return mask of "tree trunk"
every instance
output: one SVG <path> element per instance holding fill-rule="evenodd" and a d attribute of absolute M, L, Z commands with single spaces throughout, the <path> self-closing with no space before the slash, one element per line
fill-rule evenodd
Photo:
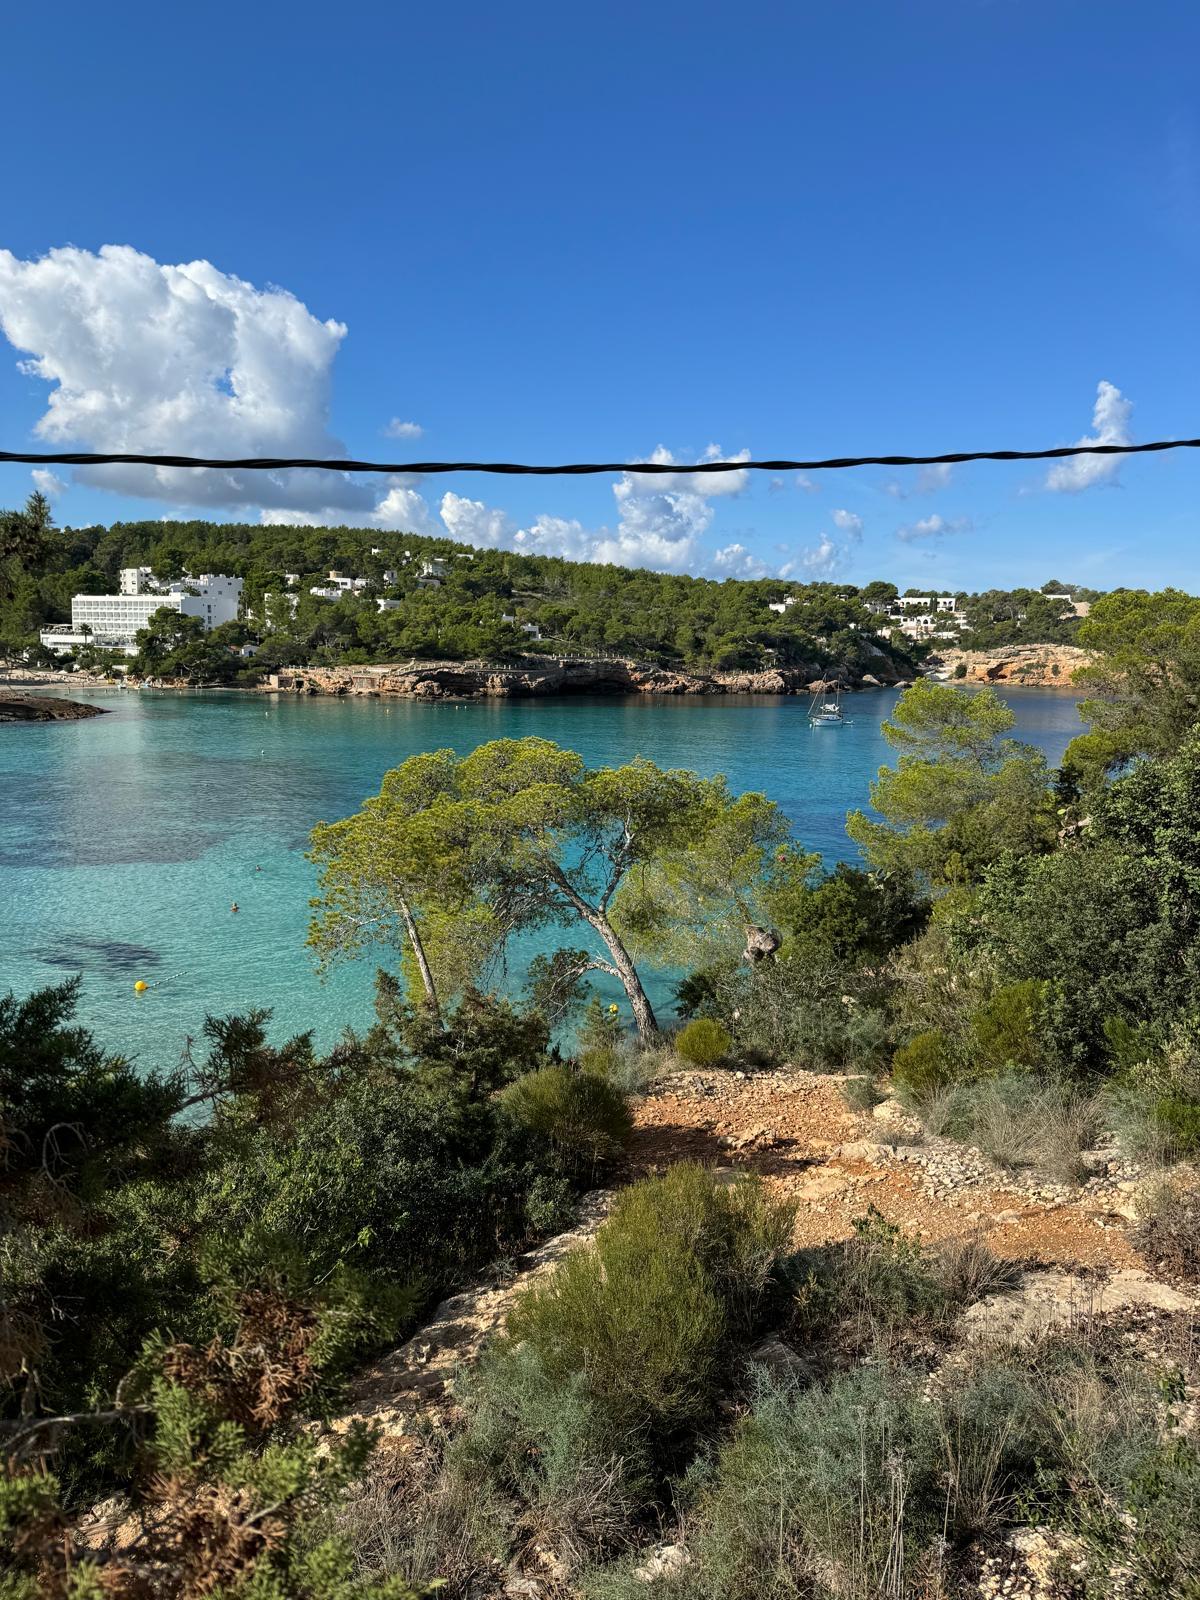
<path fill-rule="evenodd" d="M 407 933 L 420 974 L 427 1002 L 440 1025 L 442 1021 L 441 1011 L 432 973 L 426 956 L 416 921 L 406 900 L 402 895 L 397 894 L 397 905 L 406 928 Z"/>
<path fill-rule="evenodd" d="M 660 1030 L 655 1015 L 634 964 L 607 918 L 603 914 L 595 913 L 588 918 L 608 949 L 614 966 L 627 995 L 642 1042 L 649 1043 L 658 1037 Z"/>

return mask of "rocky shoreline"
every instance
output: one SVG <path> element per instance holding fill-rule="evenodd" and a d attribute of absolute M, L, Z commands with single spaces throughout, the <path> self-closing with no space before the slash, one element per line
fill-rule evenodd
<path fill-rule="evenodd" d="M 1036 687 L 1066 688 L 1071 686 L 1076 672 L 1094 661 L 1094 653 L 1072 645 L 1032 644 L 1001 647 L 993 650 L 973 650 L 947 649 L 929 657 L 925 665 L 926 673 L 944 681 Z"/>
<path fill-rule="evenodd" d="M 0 689 L 0 723 L 63 721 L 81 720 L 104 714 L 106 708 L 60 698 L 13 692 Z"/>
<path fill-rule="evenodd" d="M 626 660 L 596 660 L 541 657 L 512 664 L 469 662 L 410 662 L 398 665 L 283 669 L 269 676 L 263 687 L 265 691 L 308 695 L 389 696 L 434 699 L 520 698 L 580 694 L 738 695 L 742 694 L 799 695 L 814 692 L 834 678 L 823 679 L 821 667 L 814 663 L 765 671 L 694 673 Z M 840 675 L 843 688 L 898 686 L 912 681 L 896 674 L 890 659 L 881 655 L 878 674 Z"/>

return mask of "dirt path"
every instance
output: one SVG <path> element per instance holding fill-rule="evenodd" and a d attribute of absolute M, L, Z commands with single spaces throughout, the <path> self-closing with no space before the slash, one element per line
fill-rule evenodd
<path fill-rule="evenodd" d="M 979 1235 L 997 1254 L 1033 1264 L 1118 1269 L 1143 1265 L 1124 1235 L 1134 1188 L 1114 1152 L 1095 1152 L 1095 1173 L 1080 1191 L 1015 1180 L 977 1153 L 946 1140 L 914 1139 L 914 1127 L 894 1103 L 883 1103 L 872 1116 L 851 1111 L 843 1101 L 838 1077 L 805 1073 L 732 1074 L 720 1072 L 686 1072 L 661 1082 L 636 1108 L 630 1160 L 633 1173 L 655 1172 L 683 1158 L 756 1172 L 798 1202 L 795 1242 L 800 1247 L 850 1236 L 853 1222 L 873 1206 L 888 1220 L 931 1242 L 952 1235 Z"/>
<path fill-rule="evenodd" d="M 797 1072 L 743 1075 L 716 1071 L 675 1073 L 634 1106 L 635 1129 L 621 1183 L 689 1158 L 720 1168 L 755 1172 L 798 1203 L 794 1241 L 797 1247 L 850 1237 L 854 1221 L 873 1206 L 889 1221 L 930 1242 L 958 1234 L 979 1236 L 998 1254 L 1030 1267 L 1040 1296 L 1067 1308 L 1095 1294 L 1075 1277 L 1083 1268 L 1108 1275 L 1117 1298 L 1142 1302 L 1156 1293 L 1125 1233 L 1135 1187 L 1113 1151 L 1094 1151 L 1094 1174 L 1081 1189 L 1068 1190 L 1007 1176 L 978 1153 L 946 1140 L 915 1139 L 914 1126 L 892 1102 L 863 1115 L 845 1106 L 838 1077 Z M 597 1231 L 612 1197 L 599 1191 L 584 1200 L 578 1225 L 514 1262 L 504 1278 L 489 1278 L 441 1303 L 416 1335 L 359 1375 L 336 1429 L 361 1416 L 380 1426 L 385 1436 L 397 1441 L 421 1422 L 445 1420 L 453 1413 L 456 1375 L 503 1326 L 516 1294 Z"/>

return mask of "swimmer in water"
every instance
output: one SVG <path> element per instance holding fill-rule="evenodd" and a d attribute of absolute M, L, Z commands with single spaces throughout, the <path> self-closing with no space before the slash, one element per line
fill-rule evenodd
<path fill-rule="evenodd" d="M 233 901 L 230 908 L 232 913 L 237 913 L 239 910 L 238 902 Z"/>

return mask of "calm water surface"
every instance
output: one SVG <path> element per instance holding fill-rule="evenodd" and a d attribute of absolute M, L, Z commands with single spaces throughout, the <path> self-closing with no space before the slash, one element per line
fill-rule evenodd
<path fill-rule="evenodd" d="M 832 862 L 855 854 L 843 828 L 846 811 L 866 802 L 868 781 L 891 754 L 878 731 L 895 691 L 857 693 L 848 701 L 852 727 L 810 730 L 806 698 L 608 699 L 455 703 L 94 691 L 73 694 L 112 709 L 86 722 L 0 726 L 0 988 L 23 992 L 83 973 L 79 1018 L 106 1044 L 150 1064 L 169 1064 L 206 1015 L 257 1006 L 272 1008 L 274 1036 L 311 1028 L 328 1045 L 346 1025 L 367 1025 L 375 958 L 358 962 L 319 982 L 304 943 L 313 873 L 303 854 L 312 824 L 342 817 L 377 789 L 384 772 L 413 753 L 449 746 L 464 754 L 486 740 L 535 734 L 580 751 L 591 764 L 622 762 L 642 753 L 663 765 L 727 774 L 733 790 L 761 789 L 789 815 L 797 839 Z M 1008 691 L 1020 734 L 1055 761 L 1081 726 L 1069 692 Z M 670 992 L 665 978 L 650 988 L 660 1004 Z M 138 977 L 151 986 L 141 997 L 131 991 Z"/>

